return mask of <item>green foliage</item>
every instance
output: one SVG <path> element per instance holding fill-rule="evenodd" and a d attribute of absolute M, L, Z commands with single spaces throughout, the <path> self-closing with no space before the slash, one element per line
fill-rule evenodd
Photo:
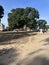
<path fill-rule="evenodd" d="M 27 26 L 25 27 L 33 28 L 37 28 L 37 24 L 36 19 L 40 18 L 39 17 L 39 13 L 37 9 L 29 7 L 24 8 L 26 9 L 23 8 L 19 8 L 13 9 L 12 8 L 11 13 L 8 14 L 8 21 L 9 27 L 11 30 L 17 28 L 23 28 L 25 24 Z"/>
<path fill-rule="evenodd" d="M 46 25 L 46 28 L 49 29 L 49 25 Z"/>
<path fill-rule="evenodd" d="M 38 23 L 37 21 L 39 28 L 40 29 L 45 29 L 46 27 L 47 21 L 45 20 L 40 19 L 42 20 L 38 20 Z"/>
<path fill-rule="evenodd" d="M 0 4 L 0 21 L 1 23 L 1 18 L 2 18 L 4 14 L 4 10 L 2 6 Z"/>

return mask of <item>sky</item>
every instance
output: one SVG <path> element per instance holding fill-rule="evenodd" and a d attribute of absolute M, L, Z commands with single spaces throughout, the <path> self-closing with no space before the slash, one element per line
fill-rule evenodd
<path fill-rule="evenodd" d="M 35 8 L 39 11 L 40 17 L 40 19 L 42 19 L 46 20 L 48 25 L 49 25 L 49 0 L 0 0 L 0 5 L 2 5 L 4 9 L 4 16 L 1 21 L 7 28 L 8 24 L 8 19 L 7 21 L 8 17 L 8 12 L 9 14 L 11 10 L 15 8 L 23 8 L 30 7 Z"/>

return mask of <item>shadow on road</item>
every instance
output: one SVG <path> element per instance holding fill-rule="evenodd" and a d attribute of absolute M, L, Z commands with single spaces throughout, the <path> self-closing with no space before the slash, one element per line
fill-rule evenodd
<path fill-rule="evenodd" d="M 41 48 L 37 50 L 30 53 L 25 57 L 27 58 L 23 58 L 25 59 L 19 61 L 18 64 L 19 65 L 49 65 L 49 60 L 48 60 L 43 56 L 40 55 L 39 57 L 38 54 L 44 50 L 46 49 L 41 49 Z M 35 56 L 34 57 L 34 55 L 35 55 Z"/>
<path fill-rule="evenodd" d="M 33 58 L 31 57 L 32 58 L 28 57 L 28 58 L 21 61 L 18 65 L 49 65 L 49 59 L 45 58 L 47 57 L 41 56 L 37 56 Z M 29 60 L 29 58 L 30 58 L 30 59 Z"/>
<path fill-rule="evenodd" d="M 25 64 L 28 65 L 49 65 L 49 60 L 47 58 L 38 56 L 39 57 L 34 57 L 36 58 L 32 59 L 27 63 Z"/>
<path fill-rule="evenodd" d="M 44 49 L 39 49 L 37 50 L 32 52 L 27 55 L 31 55 L 39 53 L 41 51 L 46 50 Z"/>
<path fill-rule="evenodd" d="M 28 36 L 37 35 L 32 33 L 32 32 L 10 32 L 6 33 L 0 33 L 0 45 L 3 45 L 15 43 L 15 41 L 11 43 L 10 41 L 15 40 L 16 38 L 16 40 L 20 38 L 23 38 Z M 30 35 L 30 33 L 31 33 L 31 34 Z"/>
<path fill-rule="evenodd" d="M 0 50 L 0 65 L 9 65 L 17 60 L 17 56 L 20 54 L 17 52 L 18 51 L 12 48 L 8 48 L 10 49 L 4 49 Z"/>
<path fill-rule="evenodd" d="M 49 38 L 47 38 L 42 41 L 47 42 L 43 45 L 46 46 L 44 45 L 49 45 Z"/>

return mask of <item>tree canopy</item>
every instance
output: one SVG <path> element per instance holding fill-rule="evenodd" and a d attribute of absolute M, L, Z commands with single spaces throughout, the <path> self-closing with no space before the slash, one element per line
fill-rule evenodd
<path fill-rule="evenodd" d="M 37 21 L 39 22 L 38 23 L 39 29 L 43 29 L 46 28 L 47 21 L 42 19 Z"/>
<path fill-rule="evenodd" d="M 4 10 L 2 6 L 0 4 L 0 21 L 1 23 L 1 18 L 2 18 L 4 14 Z"/>
<path fill-rule="evenodd" d="M 25 27 L 23 26 L 28 27 L 31 29 L 37 29 L 39 26 L 39 30 L 41 28 L 45 28 L 46 26 L 47 21 L 40 19 L 39 18 L 39 11 L 36 9 L 31 7 L 28 7 L 24 8 L 20 8 L 12 9 L 10 13 L 8 13 L 8 22 L 9 28 L 10 30 L 17 29 L 18 27 L 18 29 L 22 28 L 23 29 Z"/>
<path fill-rule="evenodd" d="M 46 28 L 49 29 L 49 25 L 46 25 Z"/>
<path fill-rule="evenodd" d="M 12 9 L 10 13 L 8 13 L 8 20 L 9 28 L 12 29 L 19 28 L 23 28 L 24 26 L 25 24 L 26 26 L 27 27 L 32 28 L 36 28 L 37 24 L 36 26 L 37 22 L 36 19 L 40 18 L 39 17 L 39 13 L 37 9 L 29 7 L 25 7 L 27 8 L 20 8 Z"/>

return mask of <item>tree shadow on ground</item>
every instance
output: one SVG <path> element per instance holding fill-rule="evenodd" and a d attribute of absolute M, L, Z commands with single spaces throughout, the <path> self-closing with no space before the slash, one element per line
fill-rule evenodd
<path fill-rule="evenodd" d="M 0 45 L 10 44 L 15 43 L 17 42 L 13 41 L 15 42 L 9 42 L 11 41 L 16 39 L 16 40 L 20 38 L 23 38 L 28 36 L 37 35 L 32 33 L 33 32 L 8 32 L 6 33 L 0 33 Z M 31 34 L 30 35 L 30 33 L 31 33 Z"/>
<path fill-rule="evenodd" d="M 18 65 L 41 65 L 41 63 L 37 61 L 39 59 L 36 59 L 36 56 L 34 60 L 33 55 L 36 55 L 37 54 L 38 55 L 42 51 L 46 49 L 42 49 L 41 48 L 28 54 L 25 59 L 21 60 L 18 62 Z M 40 63 L 40 64 L 37 64 L 37 63 Z M 43 59 L 45 61 L 44 58 Z M 40 59 L 42 61 L 42 59 Z M 38 57 L 37 58 L 38 58 Z M 40 57 L 39 57 L 40 58 Z"/>
<path fill-rule="evenodd" d="M 47 42 L 43 45 L 46 46 L 44 45 L 49 45 L 49 38 L 47 38 L 42 41 Z"/>
<path fill-rule="evenodd" d="M 20 54 L 17 52 L 18 51 L 12 48 L 8 48 L 10 49 L 4 49 L 0 50 L 0 65 L 9 65 L 17 60 L 17 56 Z"/>
<path fill-rule="evenodd" d="M 38 56 L 39 57 L 34 57 L 36 58 L 32 59 L 27 63 L 25 64 L 28 65 L 49 65 L 49 60 L 47 58 Z"/>
<path fill-rule="evenodd" d="M 31 56 L 31 59 L 28 58 L 19 63 L 18 65 L 49 65 L 49 60 L 45 57 L 41 56 L 37 56 L 33 58 Z"/>
<path fill-rule="evenodd" d="M 36 50 L 28 54 L 29 55 L 35 54 L 41 51 L 45 50 L 46 49 L 41 49 L 43 48 Z"/>

